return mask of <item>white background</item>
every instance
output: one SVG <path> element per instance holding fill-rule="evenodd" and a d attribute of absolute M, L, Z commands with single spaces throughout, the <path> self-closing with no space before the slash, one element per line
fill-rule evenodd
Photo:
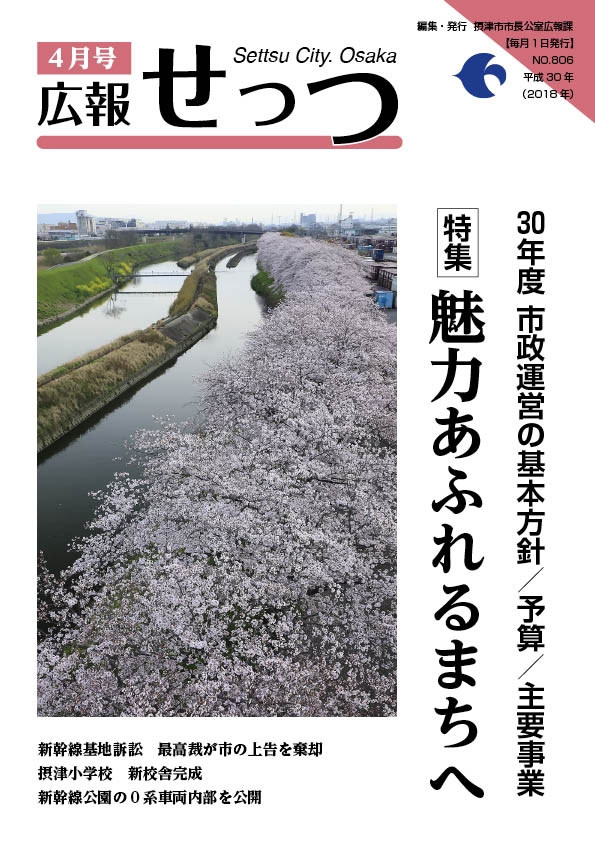
<path fill-rule="evenodd" d="M 342 839 L 465 840 L 590 839 L 591 663 L 592 548 L 589 533 L 592 515 L 591 376 L 593 124 L 563 100 L 523 101 L 523 67 L 480 33 L 416 33 L 416 19 L 446 21 L 459 18 L 445 3 L 343 3 L 333 6 L 303 1 L 295 5 L 265 2 L 246 4 L 61 3 L 18 9 L 6 50 L 4 248 L 11 261 L 5 276 L 4 353 L 4 624 L 4 794 L 11 801 L 9 839 L 160 839 L 167 835 L 224 839 Z M 35 714 L 34 562 L 35 558 L 34 366 L 35 250 L 32 239 L 37 204 L 133 202 L 150 204 L 303 202 L 305 212 L 313 202 L 397 203 L 399 214 L 399 716 L 394 719 L 295 720 L 37 720 Z M 375 109 L 363 91 L 326 100 L 306 95 L 305 82 L 342 72 L 376 68 L 333 63 L 321 71 L 290 65 L 232 66 L 235 46 L 397 49 L 400 63 L 383 68 L 399 90 L 400 110 L 394 129 L 405 141 L 399 151 L 43 152 L 35 147 L 41 83 L 34 70 L 36 40 L 133 41 L 133 102 L 139 110 L 132 132 L 172 134 L 156 115 L 156 83 L 140 83 L 140 71 L 156 69 L 157 47 L 177 47 L 190 63 L 195 42 L 213 45 L 213 67 L 229 70 L 217 103 L 221 133 L 251 134 L 250 109 L 237 98 L 237 88 L 270 79 L 294 84 L 304 108 L 270 133 L 326 134 L 360 126 Z M 482 436 L 482 448 L 468 466 L 485 506 L 469 523 L 486 563 L 467 578 L 481 611 L 480 626 L 468 635 L 479 646 L 478 686 L 468 693 L 481 732 L 473 747 L 446 751 L 433 708 L 443 702 L 434 650 L 451 637 L 432 618 L 440 604 L 442 576 L 431 567 L 438 517 L 431 512 L 430 501 L 446 490 L 446 461 L 432 456 L 436 414 L 429 402 L 441 384 L 429 363 L 446 352 L 430 344 L 430 295 L 436 288 L 435 220 L 437 207 L 480 207 L 480 278 L 469 283 L 484 296 L 487 321 L 480 396 L 470 407 Z M 515 392 L 516 212 L 523 209 L 545 210 L 547 267 L 547 507 L 545 568 L 537 592 L 546 594 L 547 655 L 530 676 L 547 687 L 546 797 L 516 797 L 515 692 L 521 661 L 516 652 L 516 592 L 524 580 L 515 563 Z M 263 761 L 207 766 L 207 786 L 263 788 L 264 805 L 253 807 L 36 807 L 36 743 L 51 740 L 324 740 L 323 759 Z M 491 100 L 472 99 L 453 76 L 474 52 L 491 52 L 507 70 L 508 79 Z M 475 801 L 452 778 L 438 794 L 427 782 L 453 762 L 485 788 L 486 798 Z"/>

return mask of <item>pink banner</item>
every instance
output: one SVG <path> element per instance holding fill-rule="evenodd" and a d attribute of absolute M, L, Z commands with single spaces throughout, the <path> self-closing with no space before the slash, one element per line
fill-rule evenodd
<path fill-rule="evenodd" d="M 474 0 L 447 0 L 449 4 L 481 31 L 506 50 L 533 73 L 543 73 L 543 82 L 555 90 L 589 118 L 595 121 L 595 87 L 592 82 L 595 71 L 595 52 L 592 47 L 593 33 L 595 22 L 595 6 L 591 0 L 492 0 L 479 3 Z M 518 22 L 518 30 L 509 28 L 506 24 Z M 496 24 L 488 28 L 485 23 Z"/>
<path fill-rule="evenodd" d="M 127 75 L 131 73 L 131 42 L 37 42 L 37 74 L 42 75 L 65 75 L 110 74 Z"/>

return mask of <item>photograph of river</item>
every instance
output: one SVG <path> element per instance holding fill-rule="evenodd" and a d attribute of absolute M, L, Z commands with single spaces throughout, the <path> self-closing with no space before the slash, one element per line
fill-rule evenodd
<path fill-rule="evenodd" d="M 396 216 L 393 208 L 361 208 L 347 215 L 328 205 L 297 217 L 295 208 L 236 207 L 232 224 L 224 208 L 185 208 L 185 220 L 176 208 L 139 206 L 134 217 L 119 208 L 82 210 L 39 209 L 38 226 L 38 711 L 41 716 L 396 716 Z"/>
<path fill-rule="evenodd" d="M 180 269 L 175 261 L 160 261 L 140 268 L 128 282 L 122 284 L 116 293 L 109 293 L 58 324 L 50 325 L 41 329 L 38 335 L 38 376 L 71 360 L 137 329 L 141 329 L 163 317 L 182 286 L 183 280 L 191 271 Z"/>
<path fill-rule="evenodd" d="M 152 418 L 172 414 L 182 421 L 195 416 L 202 385 L 194 382 L 213 365 L 241 348 L 247 332 L 258 325 L 267 306 L 250 287 L 250 279 L 256 272 L 256 256 L 248 255 L 234 268 L 226 269 L 227 257 L 216 265 L 219 316 L 216 328 L 143 385 L 115 402 L 40 455 L 38 471 L 38 519 L 39 543 L 53 571 L 68 565 L 71 559 L 65 550 L 72 539 L 84 534 L 87 521 L 91 518 L 95 505 L 88 493 L 106 487 L 115 471 L 115 459 L 121 460 L 127 457 L 126 442 L 136 430 L 150 423 Z M 144 326 L 167 311 L 167 305 L 160 296 L 148 296 L 141 301 L 140 296 L 125 304 L 131 309 L 153 310 Z M 40 366 L 47 365 L 41 360 L 67 353 L 58 335 L 55 346 L 40 346 Z M 91 326 L 101 345 L 111 339 L 113 321 L 104 314 L 105 330 L 104 338 L 100 338 L 100 326 Z M 85 341 L 84 315 L 74 340 Z M 147 267 L 155 271 L 171 266 L 168 262 Z M 99 304 L 89 315 L 107 310 L 108 304 Z M 50 333 L 39 338 L 50 338 Z"/>

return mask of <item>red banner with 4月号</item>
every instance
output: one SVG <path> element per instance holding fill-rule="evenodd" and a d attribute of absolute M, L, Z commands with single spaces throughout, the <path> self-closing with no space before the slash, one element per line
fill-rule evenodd
<path fill-rule="evenodd" d="M 37 42 L 37 75 L 94 74 L 111 74 L 126 75 L 131 73 L 131 42 Z"/>

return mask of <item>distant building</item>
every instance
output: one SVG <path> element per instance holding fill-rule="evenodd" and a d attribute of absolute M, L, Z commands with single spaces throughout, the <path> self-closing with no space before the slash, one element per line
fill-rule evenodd
<path fill-rule="evenodd" d="M 53 230 L 58 229 L 62 230 L 77 231 L 77 224 L 74 222 L 59 222 L 52 226 L 51 227 Z"/>
<path fill-rule="evenodd" d="M 96 223 L 96 231 L 97 235 L 101 237 L 105 236 L 105 233 L 108 227 L 107 223 L 103 222 L 101 222 L 97 218 Z"/>
<path fill-rule="evenodd" d="M 378 229 L 378 234 L 385 236 L 397 236 L 397 219 L 395 218 L 393 219 L 389 219 L 387 223 L 382 225 Z"/>
<path fill-rule="evenodd" d="M 157 220 L 154 224 L 154 228 L 164 229 L 168 228 L 172 229 L 177 228 L 190 228 L 190 223 L 186 220 Z"/>
<path fill-rule="evenodd" d="M 355 234 L 358 226 L 354 222 L 352 214 L 349 215 L 349 216 L 343 219 L 339 219 L 338 221 L 327 226 L 326 230 L 328 235 L 333 236 L 350 236 Z"/>
<path fill-rule="evenodd" d="M 43 239 L 56 240 L 70 240 L 77 239 L 79 235 L 75 227 L 75 230 L 60 228 L 50 228 L 43 234 Z"/>
<path fill-rule="evenodd" d="M 313 213 L 309 214 L 300 213 L 300 226 L 308 228 L 316 225 L 316 214 Z"/>
<path fill-rule="evenodd" d="M 78 233 L 82 236 L 96 236 L 96 228 L 95 219 L 88 214 L 86 210 L 77 210 L 76 213 L 77 227 Z"/>

